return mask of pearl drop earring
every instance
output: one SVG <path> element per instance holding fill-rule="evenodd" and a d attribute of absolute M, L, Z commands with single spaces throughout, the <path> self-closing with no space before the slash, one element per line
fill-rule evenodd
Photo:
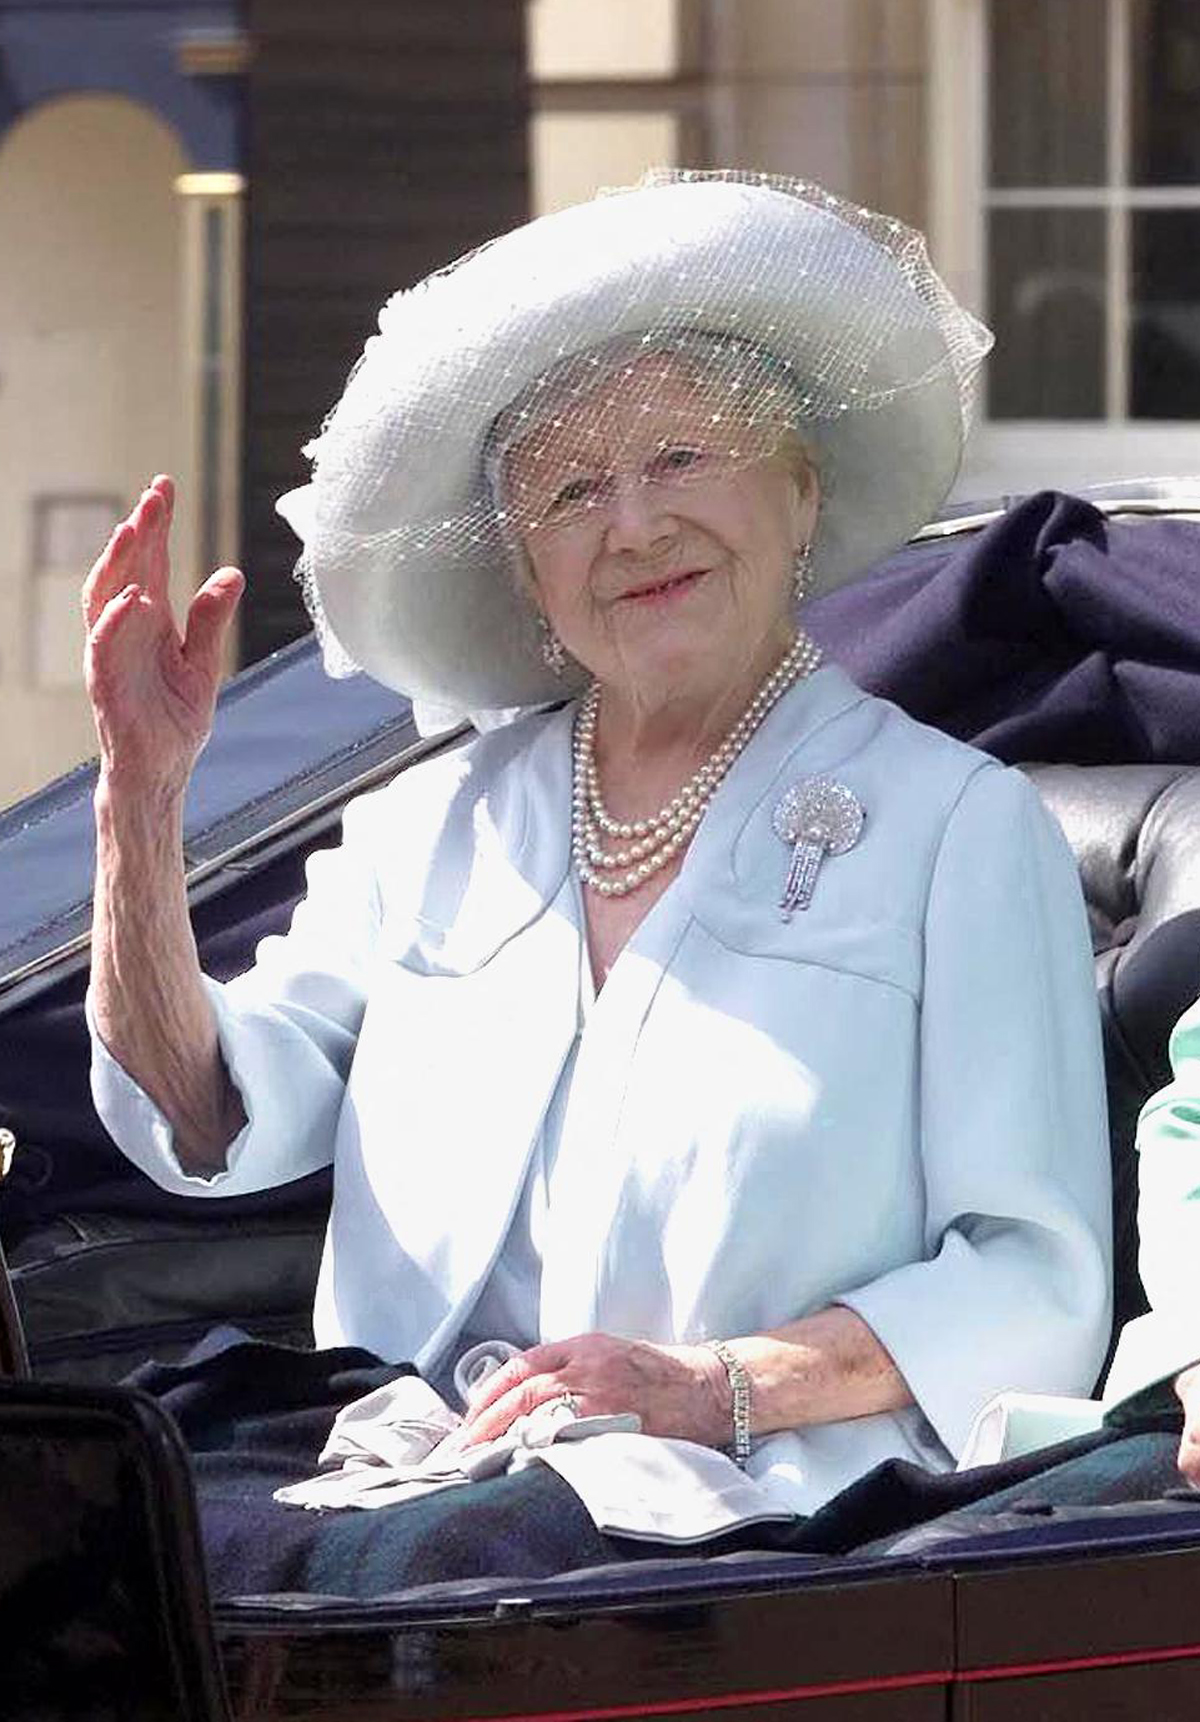
<path fill-rule="evenodd" d="M 798 546 L 793 567 L 793 587 L 796 600 L 801 601 L 807 596 L 811 585 L 812 565 L 812 552 L 811 541 Z"/>
<path fill-rule="evenodd" d="M 566 666 L 566 653 L 561 641 L 544 614 L 539 614 L 538 621 L 542 636 L 541 651 L 544 662 L 554 675 L 561 677 Z"/>

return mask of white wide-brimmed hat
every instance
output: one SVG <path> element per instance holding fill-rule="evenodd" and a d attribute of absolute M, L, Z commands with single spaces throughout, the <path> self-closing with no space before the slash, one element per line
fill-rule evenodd
<path fill-rule="evenodd" d="M 560 696 L 567 685 L 546 666 L 532 600 L 512 574 L 512 547 L 525 522 L 499 505 L 486 456 L 498 422 L 535 413 L 538 379 L 574 374 L 573 394 L 586 393 L 588 354 L 702 340 L 754 353 L 779 373 L 773 401 L 732 401 L 738 426 L 784 413 L 814 454 L 823 493 L 810 567 L 814 591 L 826 590 L 860 573 L 931 518 L 955 479 L 969 417 L 973 380 L 991 336 L 956 303 L 932 268 L 921 234 L 802 182 L 755 174 L 667 173 L 521 226 L 389 300 L 337 406 L 307 452 L 313 460 L 312 481 L 277 504 L 305 545 L 297 570 L 332 674 L 360 669 L 416 699 L 457 711 L 521 706 Z M 561 390 L 550 392 L 561 424 Z"/>

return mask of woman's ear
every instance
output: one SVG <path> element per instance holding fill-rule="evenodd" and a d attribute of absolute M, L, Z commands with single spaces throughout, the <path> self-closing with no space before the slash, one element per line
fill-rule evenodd
<path fill-rule="evenodd" d="M 517 591 L 539 615 L 543 614 L 544 608 L 532 561 L 523 543 L 516 541 L 508 546 L 509 574 Z"/>
<path fill-rule="evenodd" d="M 791 431 L 787 436 L 784 448 L 788 469 L 793 480 L 797 549 L 810 543 L 815 533 L 821 497 L 821 489 L 818 468 L 812 455 L 797 432 Z"/>

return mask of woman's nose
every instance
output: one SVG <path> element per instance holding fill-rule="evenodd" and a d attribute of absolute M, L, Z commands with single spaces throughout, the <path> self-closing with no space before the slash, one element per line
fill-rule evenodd
<path fill-rule="evenodd" d="M 632 476 L 615 482 L 607 500 L 606 540 L 610 550 L 647 554 L 671 537 L 676 530 L 674 518 L 666 508 L 656 486 L 641 477 Z"/>

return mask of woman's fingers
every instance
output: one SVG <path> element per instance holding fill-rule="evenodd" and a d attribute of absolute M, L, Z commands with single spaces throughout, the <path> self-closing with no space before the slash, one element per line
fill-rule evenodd
<path fill-rule="evenodd" d="M 105 702 L 128 686 L 132 677 L 140 684 L 161 640 L 161 622 L 140 586 L 132 581 L 111 595 L 89 630 L 84 657 L 86 681 L 94 702 L 99 699 Z"/>
<path fill-rule="evenodd" d="M 538 1406 L 563 1397 L 568 1391 L 563 1382 L 552 1375 L 534 1374 L 518 1382 L 481 1410 L 473 1406 L 469 1417 L 462 1427 L 462 1446 L 474 1446 L 495 1439 L 504 1434 L 518 1418 L 531 1414 Z"/>
<path fill-rule="evenodd" d="M 217 570 L 197 591 L 189 608 L 183 649 L 185 660 L 195 669 L 216 682 L 221 672 L 225 639 L 245 586 L 244 578 L 239 569 L 228 567 Z"/>
<path fill-rule="evenodd" d="M 168 539 L 173 509 L 173 497 L 152 485 L 144 491 L 130 518 L 136 539 L 137 579 L 152 601 L 167 601 L 169 585 L 170 568 Z"/>
<path fill-rule="evenodd" d="M 140 586 L 152 600 L 167 602 L 170 569 L 168 540 L 175 495 L 173 482 L 165 475 L 158 475 L 142 494 L 129 516 L 117 525 L 85 580 L 82 598 L 85 625 L 89 631 L 94 628 L 110 599 L 132 582 Z"/>
<path fill-rule="evenodd" d="M 538 1345 L 518 1353 L 487 1375 L 471 1393 L 466 1419 L 468 1424 L 483 1413 L 489 1406 L 535 1375 L 551 1373 L 567 1361 L 569 1354 L 563 1346 Z"/>
<path fill-rule="evenodd" d="M 123 521 L 115 527 L 107 543 L 94 563 L 84 583 L 82 601 L 85 626 L 89 632 L 95 627 L 109 601 L 128 585 L 132 580 L 133 553 L 136 537 L 129 521 Z"/>
<path fill-rule="evenodd" d="M 465 1422 L 469 1427 L 495 1404 L 533 1375 L 533 1371 L 527 1360 L 528 1353 L 519 1353 L 491 1372 L 472 1390 L 465 1414 Z"/>

